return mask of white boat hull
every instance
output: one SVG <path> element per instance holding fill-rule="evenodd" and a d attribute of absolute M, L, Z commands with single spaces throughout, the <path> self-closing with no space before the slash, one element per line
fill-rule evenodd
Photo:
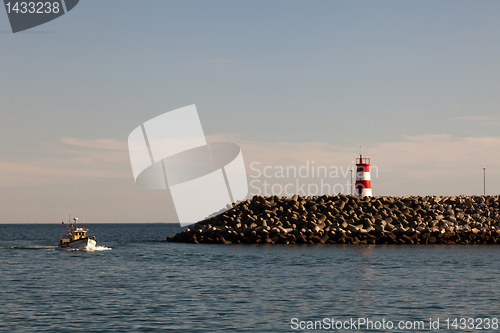
<path fill-rule="evenodd" d="M 80 238 L 80 239 L 72 241 L 66 244 L 64 244 L 68 246 L 63 246 L 73 249 L 91 251 L 95 250 L 96 246 L 96 240 L 89 238 Z"/>

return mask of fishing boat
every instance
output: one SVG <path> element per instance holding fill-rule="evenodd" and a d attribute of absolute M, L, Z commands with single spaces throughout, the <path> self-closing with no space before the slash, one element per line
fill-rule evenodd
<path fill-rule="evenodd" d="M 87 237 L 87 233 L 88 229 L 85 229 L 85 224 L 83 228 L 77 226 L 78 218 L 74 218 L 73 221 L 67 229 L 67 233 L 65 237 L 60 237 L 59 246 L 61 248 L 68 248 L 73 249 L 90 251 L 95 250 L 96 246 L 96 239 L 94 235 L 92 238 Z"/>

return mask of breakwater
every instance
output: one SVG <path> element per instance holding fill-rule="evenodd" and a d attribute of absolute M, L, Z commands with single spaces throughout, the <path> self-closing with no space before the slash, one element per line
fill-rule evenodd
<path fill-rule="evenodd" d="M 224 213 L 192 225 L 188 229 L 173 236 L 168 236 L 166 241 L 191 243 L 248 244 L 258 243 L 263 244 L 500 244 L 500 196 L 460 196 L 438 197 L 434 196 L 380 197 L 355 197 L 340 194 L 336 196 L 303 197 L 296 195 L 292 198 L 275 196 L 269 197 L 257 196 L 240 203 Z"/>

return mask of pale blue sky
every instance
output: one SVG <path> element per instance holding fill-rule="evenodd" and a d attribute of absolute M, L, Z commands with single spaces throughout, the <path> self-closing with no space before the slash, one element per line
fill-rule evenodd
<path fill-rule="evenodd" d="M 377 194 L 389 195 L 430 194 L 481 194 L 482 165 L 487 162 L 491 176 L 491 194 L 500 192 L 500 159 L 496 157 L 500 127 L 500 1 L 206 1 L 169 1 L 81 0 L 75 9 L 58 19 L 25 32 L 11 34 L 6 12 L 0 9 L 0 97 L 0 162 L 8 162 L 11 169 L 30 162 L 34 166 L 70 168 L 61 161 L 93 162 L 91 152 L 62 144 L 60 138 L 69 137 L 84 140 L 111 139 L 125 142 L 129 133 L 141 123 L 164 112 L 196 103 L 206 135 L 231 137 L 233 142 L 254 147 L 258 145 L 324 143 L 332 154 L 331 164 L 346 165 L 352 161 L 334 157 L 337 150 L 352 151 L 354 158 L 360 143 L 375 162 L 374 152 L 393 151 L 395 145 L 431 135 L 449 135 L 449 144 L 438 148 L 463 157 L 457 162 L 469 165 L 449 176 L 401 185 L 404 174 L 401 164 L 399 178 L 382 173 Z M 16 181 L 4 181 L 13 174 L 4 165 L 0 198 L 3 202 L 0 222 L 28 222 L 41 215 L 41 222 L 48 222 L 68 206 L 87 212 L 97 221 L 134 219 L 161 220 L 165 213 L 152 204 L 147 213 L 132 204 L 135 214 L 121 208 L 120 203 L 136 200 L 132 194 L 125 199 L 123 192 L 135 191 L 132 176 L 113 179 L 104 176 L 81 178 L 69 174 L 57 184 L 47 177 L 46 171 L 32 172 L 33 185 L 16 186 L 24 171 L 16 172 Z M 124 154 L 116 160 L 117 168 L 131 174 Z M 325 156 L 319 151 L 295 159 L 295 163 Z M 427 169 L 443 165 L 433 157 L 424 163 Z M 259 160 L 259 147 L 245 155 Z M 76 195 L 74 202 L 60 194 L 68 191 Z M 477 144 L 472 138 L 484 138 L 488 144 Z M 417 139 L 430 150 L 434 148 L 428 141 Z M 113 169 L 113 161 L 107 161 L 106 168 Z M 100 163 L 91 166 L 98 173 Z M 421 170 L 415 166 L 415 180 Z M 22 209 L 27 205 L 33 208 L 28 212 Z"/>

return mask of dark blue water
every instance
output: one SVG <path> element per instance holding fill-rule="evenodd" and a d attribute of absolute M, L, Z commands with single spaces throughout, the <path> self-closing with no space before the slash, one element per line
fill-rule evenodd
<path fill-rule="evenodd" d="M 59 233 L 64 229 L 59 225 L 0 225 L 0 332 L 15 332 L 288 332 L 305 331 L 296 328 L 300 321 L 305 328 L 308 321 L 338 320 L 345 321 L 367 318 L 373 322 L 392 321 L 395 326 L 401 321 L 425 321 L 425 330 L 429 330 L 429 319 L 440 320 L 440 331 L 476 332 L 478 328 L 455 329 L 446 327 L 445 318 L 500 318 L 500 246 L 357 246 L 325 245 L 321 246 L 201 245 L 161 243 L 162 239 L 182 229 L 178 226 L 166 224 L 89 224 L 89 234 L 97 236 L 98 244 L 113 249 L 93 252 L 68 251 L 56 249 Z M 424 329 L 399 329 L 394 326 L 393 332 L 416 332 Z M 367 327 L 351 327 L 350 332 L 366 332 Z"/>

